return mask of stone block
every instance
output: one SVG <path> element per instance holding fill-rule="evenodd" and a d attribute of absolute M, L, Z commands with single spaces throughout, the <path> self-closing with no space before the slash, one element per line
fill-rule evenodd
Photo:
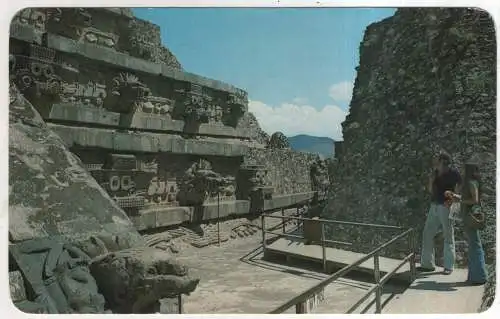
<path fill-rule="evenodd" d="M 49 119 L 54 120 L 58 120 L 76 122 L 89 123 L 110 126 L 119 126 L 120 116 L 118 113 L 111 112 L 101 109 L 97 109 L 92 107 L 76 106 L 74 104 L 66 103 L 62 103 L 60 104 L 54 104 L 51 109 L 49 116 Z"/>

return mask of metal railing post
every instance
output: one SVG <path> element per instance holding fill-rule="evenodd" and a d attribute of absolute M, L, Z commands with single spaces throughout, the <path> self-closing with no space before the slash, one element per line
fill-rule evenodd
<path fill-rule="evenodd" d="M 218 192 L 217 195 L 217 228 L 218 244 L 219 248 L 221 245 L 220 226 L 220 192 Z"/>
<path fill-rule="evenodd" d="M 300 302 L 296 304 L 296 314 L 305 314 L 306 312 L 306 302 Z"/>
<path fill-rule="evenodd" d="M 262 213 L 261 217 L 262 233 L 262 241 L 263 253 L 265 253 L 266 245 L 266 239 L 265 232 L 266 234 L 265 223 L 265 216 L 263 212 Z"/>
<path fill-rule="evenodd" d="M 298 219 L 297 221 L 296 219 L 296 230 L 300 231 L 301 229 L 301 225 L 303 221 L 303 220 Z M 297 205 L 296 210 L 295 216 L 299 218 L 302 218 L 303 217 L 300 213 L 299 207 Z"/>
<path fill-rule="evenodd" d="M 182 294 L 179 294 L 178 297 L 178 313 L 181 314 L 182 314 L 183 310 L 182 303 Z"/>
<path fill-rule="evenodd" d="M 282 231 L 284 235 L 286 232 L 286 228 L 285 215 L 285 211 L 283 207 L 281 210 L 281 214 L 283 218 L 282 219 Z"/>
<path fill-rule="evenodd" d="M 375 299 L 376 297 L 376 313 L 381 313 L 381 296 L 380 275 L 379 252 L 378 254 L 378 251 L 374 256 L 374 273 L 376 288 L 375 295 L 376 293 Z"/>
<path fill-rule="evenodd" d="M 410 262 L 410 285 L 416 278 L 416 241 L 415 228 L 413 228 L 411 232 L 409 234 L 409 246 L 410 252 L 408 253 L 412 254 L 412 255 L 409 262 Z"/>
<path fill-rule="evenodd" d="M 321 240 L 322 250 L 323 266 L 323 270 L 326 274 L 327 270 L 326 254 L 325 239 L 325 230 L 324 223 L 321 223 Z"/>

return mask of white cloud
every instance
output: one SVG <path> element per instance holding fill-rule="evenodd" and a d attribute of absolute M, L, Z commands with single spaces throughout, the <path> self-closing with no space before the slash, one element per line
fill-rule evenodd
<path fill-rule="evenodd" d="M 301 97 L 297 97 L 292 100 L 292 102 L 295 104 L 299 104 L 301 105 L 306 104 L 308 103 L 308 99 L 306 98 Z"/>
<path fill-rule="evenodd" d="M 304 105 L 293 103 L 285 103 L 276 107 L 271 106 L 259 101 L 249 100 L 249 109 L 257 118 L 262 129 L 269 134 L 280 131 L 289 136 L 300 134 L 305 134 L 326 137 L 330 137 L 336 140 L 342 140 L 342 132 L 341 123 L 345 120 L 346 112 L 337 106 L 333 105 L 327 105 L 320 110 L 308 105 Z"/>
<path fill-rule="evenodd" d="M 349 81 L 344 81 L 332 85 L 329 89 L 329 96 L 335 101 L 340 102 L 349 102 L 351 99 L 353 88 L 353 82 Z"/>

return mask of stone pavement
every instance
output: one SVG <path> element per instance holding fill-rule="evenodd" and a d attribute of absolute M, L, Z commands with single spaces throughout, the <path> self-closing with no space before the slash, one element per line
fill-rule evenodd
<path fill-rule="evenodd" d="M 184 296 L 184 313 L 212 314 L 217 313 L 257 314 L 269 312 L 329 276 L 316 271 L 269 262 L 262 259 L 261 234 L 259 232 L 250 237 L 232 240 L 221 244 L 221 247 L 213 246 L 200 249 L 189 246 L 183 247 L 178 255 L 178 259 L 189 267 L 191 272 L 201 278 L 198 288 L 189 296 Z M 456 269 L 452 275 L 446 276 L 439 273 L 420 274 L 417 279 L 408 289 L 388 283 L 384 286 L 382 297 L 382 313 L 405 314 L 434 313 L 438 314 L 477 313 L 480 306 L 484 286 L 465 286 L 466 270 Z M 368 290 L 374 285 L 370 279 L 360 277 L 340 278 L 325 288 L 323 301 L 316 305 L 312 312 L 318 314 L 336 314 L 344 313 Z M 374 313 L 374 295 L 357 308 L 354 313 Z M 295 313 L 295 309 L 291 308 L 284 313 Z"/>
<path fill-rule="evenodd" d="M 260 246 L 260 234 L 244 239 L 238 239 L 224 243 L 219 247 L 215 246 L 198 249 L 191 247 L 182 248 L 178 256 L 179 260 L 187 265 L 193 274 L 200 276 L 201 280 L 197 289 L 189 296 L 184 296 L 184 313 L 194 314 L 215 313 L 266 313 L 326 278 L 325 274 L 263 261 Z M 328 310 L 329 313 L 343 313 L 355 302 L 358 297 L 370 288 L 371 284 L 343 278 L 325 288 L 324 294 L 325 300 L 334 300 Z M 295 313 L 293 308 L 286 312 Z"/>
<path fill-rule="evenodd" d="M 395 298 L 383 309 L 382 313 L 395 314 L 449 314 L 472 313 L 478 313 L 481 304 L 484 286 L 468 286 L 463 283 L 467 277 L 467 269 L 455 269 L 451 275 L 444 275 L 439 272 L 423 274 L 420 274 L 415 282 L 401 295 Z"/>

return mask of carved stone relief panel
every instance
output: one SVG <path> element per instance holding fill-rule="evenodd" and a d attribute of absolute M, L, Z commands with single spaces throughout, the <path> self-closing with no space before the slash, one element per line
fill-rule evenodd
<path fill-rule="evenodd" d="M 32 45 L 16 50 L 24 54 L 14 54 L 10 57 L 11 75 L 20 89 L 37 108 L 44 118 L 48 117 L 54 104 L 63 103 L 57 107 L 55 118 L 62 118 L 68 114 L 70 106 L 90 108 L 83 113 L 73 113 L 71 120 L 94 121 L 82 119 L 93 118 L 100 115 L 91 109 L 101 109 L 130 116 L 110 119 L 107 123 L 123 125 L 143 125 L 148 120 L 133 116 L 142 114 L 168 120 L 181 120 L 187 123 L 226 125 L 233 113 L 228 111 L 227 92 L 215 90 L 192 82 L 184 82 L 149 75 L 141 75 L 120 71 L 106 65 L 92 63 L 73 55 L 55 51 L 41 46 Z M 168 122 L 162 122 L 158 127 L 168 127 Z"/>
<path fill-rule="evenodd" d="M 111 197 L 117 201 L 118 205 L 130 213 L 133 211 L 138 212 L 142 209 L 178 206 L 177 196 L 178 190 L 176 172 L 168 169 L 165 165 L 158 165 L 158 162 L 165 156 L 155 155 L 142 155 L 108 154 L 106 160 L 100 164 L 96 163 L 97 156 L 83 156 L 83 161 L 92 161 L 93 157 L 93 163 L 87 163 L 86 166 L 97 181 L 108 193 Z M 82 150 L 83 154 L 91 151 Z M 101 158 L 105 157 L 101 154 Z"/>
<path fill-rule="evenodd" d="M 35 30 L 41 33 L 46 32 L 47 14 L 46 9 L 42 8 L 26 8 L 28 9 L 23 9 L 18 12 L 13 18 L 11 22 L 11 27 L 15 27 L 18 25 L 26 25 L 34 27 Z"/>
<path fill-rule="evenodd" d="M 45 117 L 50 113 L 50 109 L 54 103 L 68 103 L 76 107 L 81 106 L 96 108 L 102 108 L 107 100 L 109 93 L 104 76 L 98 70 L 98 66 L 94 66 L 90 68 L 82 67 L 77 59 L 66 56 L 60 56 L 52 49 L 31 44 L 28 48 L 28 55 L 15 54 L 11 56 L 11 72 L 10 76 L 27 99 L 31 101 L 38 110 Z"/>
<path fill-rule="evenodd" d="M 227 108 L 225 98 L 224 100 L 225 95 L 224 93 L 208 88 L 203 88 L 203 93 L 211 98 L 205 101 L 207 110 L 207 123 L 223 125 L 224 118 Z"/>
<path fill-rule="evenodd" d="M 28 55 L 17 54 L 11 55 L 10 60 L 11 71 L 9 76 L 11 81 L 15 83 L 19 90 L 30 102 L 34 102 L 42 116 L 48 113 L 44 110 L 50 107 L 53 103 L 58 101 L 62 86 L 62 79 L 58 74 L 59 65 L 54 61 L 55 53 L 52 49 L 43 48 L 32 44 L 29 48 Z"/>
<path fill-rule="evenodd" d="M 103 313 L 105 300 L 98 290 L 97 283 L 89 271 L 90 257 L 73 245 L 49 238 L 26 241 L 9 247 L 9 252 L 16 262 L 27 281 L 32 301 L 42 305 L 51 313 Z"/>
<path fill-rule="evenodd" d="M 174 104 L 174 100 L 162 97 L 154 96 L 150 95 L 145 97 L 140 106 L 138 110 L 143 113 L 147 114 L 158 115 L 163 116 L 170 119 Z"/>
<path fill-rule="evenodd" d="M 160 52 L 160 46 L 161 40 L 159 27 L 146 21 L 135 19 L 130 19 L 128 27 L 128 45 L 124 49 L 129 52 L 130 55 L 150 61 L 155 62 L 159 62 Z"/>
<path fill-rule="evenodd" d="M 137 76 L 129 73 L 120 73 L 119 75 L 113 78 L 112 82 L 110 98 L 112 96 L 112 105 L 110 105 L 110 110 L 120 113 L 132 113 L 136 111 L 146 96 L 150 94 L 149 88 L 139 80 Z"/>
<path fill-rule="evenodd" d="M 246 165 L 241 167 L 240 168 L 238 174 L 238 199 L 249 200 L 258 200 L 271 199 L 274 189 L 269 181 L 267 174 L 267 170 L 264 166 L 258 165 Z"/>
<path fill-rule="evenodd" d="M 127 26 L 123 29 L 126 30 L 122 42 L 123 50 L 133 56 L 153 62 L 164 64 L 172 68 L 180 70 L 181 66 L 177 58 L 173 55 L 171 51 L 161 45 L 161 38 L 160 29 L 158 26 L 146 21 L 134 18 L 129 20 Z"/>
<path fill-rule="evenodd" d="M 181 206 L 199 206 L 206 203 L 221 201 L 230 201 L 236 199 L 235 194 L 236 186 L 234 177 L 230 176 L 225 176 L 213 170 L 212 165 L 208 160 L 201 158 L 191 164 L 191 165 L 184 173 L 180 180 L 178 199 Z"/>
<path fill-rule="evenodd" d="M 247 93 L 244 91 L 239 89 L 234 93 L 228 93 L 226 103 L 227 106 L 224 111 L 224 122 L 229 125 L 235 128 L 239 120 L 248 109 L 248 100 Z"/>
<path fill-rule="evenodd" d="M 114 28 L 105 28 L 109 30 L 105 30 L 96 27 L 92 14 L 92 10 L 85 8 L 50 8 L 48 16 L 48 30 L 53 33 L 74 39 L 79 42 L 86 42 L 110 48 L 116 49 L 119 38 L 118 34 L 109 31 Z M 95 20 L 113 21 L 112 16 L 108 19 L 97 19 Z"/>
<path fill-rule="evenodd" d="M 202 86 L 191 82 L 181 83 L 182 87 L 176 90 L 176 101 L 177 101 L 174 112 L 174 117 L 177 119 L 181 119 L 187 122 L 204 123 L 208 123 L 210 116 L 210 106 L 213 98 L 207 94 Z"/>

